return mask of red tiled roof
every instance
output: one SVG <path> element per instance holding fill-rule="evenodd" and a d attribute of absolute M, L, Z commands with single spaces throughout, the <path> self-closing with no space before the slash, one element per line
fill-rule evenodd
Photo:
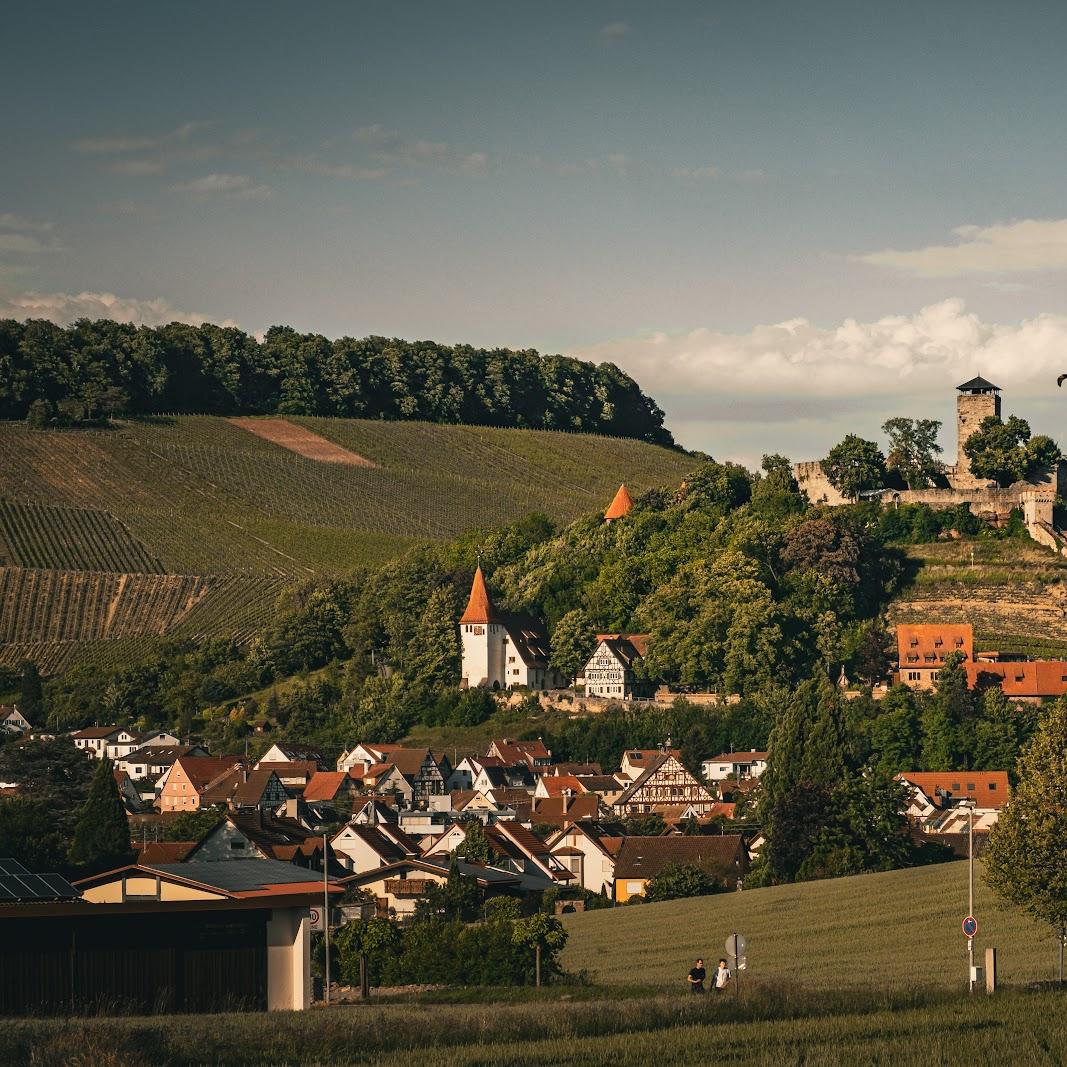
<path fill-rule="evenodd" d="M 137 862 L 147 864 L 168 864 L 181 862 L 198 846 L 196 841 L 182 841 L 180 842 L 149 842 L 138 850 Z"/>
<path fill-rule="evenodd" d="M 460 620 L 460 624 L 486 624 L 499 620 L 491 601 L 485 581 L 484 575 L 479 564 L 476 570 L 468 603 L 466 608 Z"/>
<path fill-rule="evenodd" d="M 625 484 L 621 484 L 613 499 L 604 514 L 605 519 L 617 519 L 626 516 L 633 507 L 633 500 L 626 487 Z"/>
<path fill-rule="evenodd" d="M 764 762 L 769 754 L 765 751 L 752 750 L 752 751 L 731 752 L 721 753 L 704 760 L 705 763 L 745 763 L 759 760 Z"/>
<path fill-rule="evenodd" d="M 952 652 L 963 652 L 966 662 L 974 661 L 973 627 L 969 624 L 900 624 L 896 628 L 899 668 L 918 667 L 939 668 L 943 665 L 945 657 Z"/>
<path fill-rule="evenodd" d="M 601 643 L 606 643 L 615 656 L 628 667 L 637 659 L 647 655 L 648 642 L 649 638 L 647 634 L 633 634 L 617 633 L 615 634 L 598 634 L 596 640 Z"/>
<path fill-rule="evenodd" d="M 674 835 L 653 837 L 631 836 L 623 839 L 616 863 L 615 879 L 652 879 L 670 864 L 697 865 L 722 878 L 738 871 L 742 848 L 742 838 L 738 835 L 691 836 Z"/>
<path fill-rule="evenodd" d="M 311 802 L 333 800 L 347 781 L 353 781 L 346 772 L 336 772 L 318 771 L 308 782 L 303 793 L 304 800 Z"/>
<path fill-rule="evenodd" d="M 992 662 L 967 663 L 965 667 L 970 688 L 988 688 L 999 686 L 1007 697 L 1056 697 L 1067 693 L 1067 661 Z"/>
<path fill-rule="evenodd" d="M 78 739 L 104 739 L 118 732 L 123 728 L 116 726 L 98 726 L 83 729 L 75 733 L 73 736 Z"/>
<path fill-rule="evenodd" d="M 236 756 L 207 757 L 187 756 L 182 756 L 176 761 L 175 766 L 180 766 L 195 789 L 200 792 L 221 775 L 242 763 L 242 757 Z"/>
<path fill-rule="evenodd" d="M 929 800 L 936 801 L 939 789 L 954 801 L 966 798 L 975 800 L 978 806 L 984 808 L 1000 808 L 1009 800 L 1009 779 L 1006 771 L 973 771 L 913 772 L 900 772 L 895 776 L 897 780 L 905 780 L 920 789 Z"/>
<path fill-rule="evenodd" d="M 571 775 L 560 775 L 558 776 L 544 776 L 541 780 L 543 789 L 549 797 L 559 797 L 569 793 L 573 795 L 588 792 L 579 779 Z"/>

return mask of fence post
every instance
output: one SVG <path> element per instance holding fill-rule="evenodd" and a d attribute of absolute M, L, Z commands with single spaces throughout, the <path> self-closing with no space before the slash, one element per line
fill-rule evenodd
<path fill-rule="evenodd" d="M 985 982 L 987 995 L 991 995 L 995 991 L 997 978 L 996 969 L 996 947 L 987 947 L 985 951 Z"/>

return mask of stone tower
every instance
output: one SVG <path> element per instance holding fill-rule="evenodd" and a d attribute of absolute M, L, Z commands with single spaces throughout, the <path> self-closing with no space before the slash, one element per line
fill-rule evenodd
<path fill-rule="evenodd" d="M 1001 400 L 999 387 L 979 376 L 958 386 L 957 415 L 957 430 L 958 452 L 955 474 L 957 479 L 970 476 L 970 465 L 964 449 L 967 439 L 978 429 L 985 418 L 992 415 L 1001 417 Z"/>

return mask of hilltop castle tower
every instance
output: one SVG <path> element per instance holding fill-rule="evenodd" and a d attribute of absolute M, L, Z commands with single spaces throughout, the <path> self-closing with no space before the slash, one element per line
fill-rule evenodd
<path fill-rule="evenodd" d="M 1001 416 L 1001 403 L 1000 388 L 980 376 L 958 386 L 957 411 L 957 460 L 954 473 L 954 481 L 965 479 L 972 479 L 969 460 L 964 450 L 965 443 L 974 432 L 979 429 L 982 422 L 988 416 Z"/>

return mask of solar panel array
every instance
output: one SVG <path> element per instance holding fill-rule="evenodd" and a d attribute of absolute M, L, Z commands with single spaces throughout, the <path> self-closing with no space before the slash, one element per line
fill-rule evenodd
<path fill-rule="evenodd" d="M 66 879 L 57 874 L 35 874 L 30 872 L 20 863 L 11 859 L 0 859 L 0 904 L 8 903 L 60 901 L 78 899 L 80 895 Z"/>

